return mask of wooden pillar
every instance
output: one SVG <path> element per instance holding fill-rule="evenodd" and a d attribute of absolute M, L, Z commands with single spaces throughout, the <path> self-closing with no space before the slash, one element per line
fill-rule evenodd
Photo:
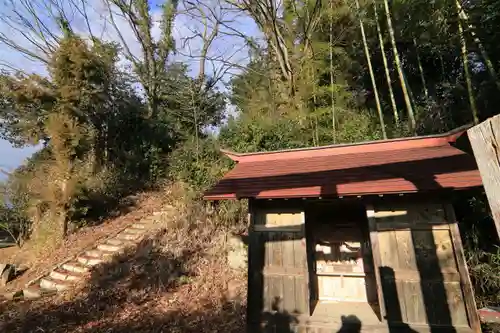
<path fill-rule="evenodd" d="M 377 230 L 376 225 L 374 205 L 368 204 L 366 206 L 366 212 L 369 225 L 369 229 L 371 249 L 372 254 L 373 258 L 373 268 L 375 275 L 377 289 L 378 301 L 380 309 L 381 321 L 386 323 L 386 312 L 382 287 L 382 283 L 379 268 L 381 266 L 381 262 Z"/>
<path fill-rule="evenodd" d="M 497 115 L 471 128 L 467 132 L 474 154 L 481 176 L 497 231 L 500 240 L 500 115 Z"/>

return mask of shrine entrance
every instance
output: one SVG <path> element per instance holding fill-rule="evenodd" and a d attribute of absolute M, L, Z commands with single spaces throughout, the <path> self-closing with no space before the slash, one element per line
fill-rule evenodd
<path fill-rule="evenodd" d="M 378 321 L 375 317 L 379 308 L 377 297 L 377 286 L 373 268 L 373 264 L 365 206 L 361 202 L 354 200 L 319 200 L 315 202 L 310 202 L 305 210 L 309 249 L 310 275 L 311 314 L 316 316 L 321 315 L 326 315 L 329 310 L 341 306 L 357 307 L 372 312 L 373 320 Z M 343 305 L 338 303 L 349 303 Z"/>

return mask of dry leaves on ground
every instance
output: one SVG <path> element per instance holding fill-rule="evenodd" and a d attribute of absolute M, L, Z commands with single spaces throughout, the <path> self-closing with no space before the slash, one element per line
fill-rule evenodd
<path fill-rule="evenodd" d="M 139 250 L 127 253 L 93 272 L 89 282 L 83 285 L 71 295 L 53 297 L 32 302 L 11 303 L 0 305 L 0 331 L 5 332 L 136 332 L 202 332 L 243 332 L 245 325 L 246 276 L 231 271 L 227 266 L 223 246 L 224 232 L 212 229 L 203 231 L 197 228 L 173 233 L 167 231 L 163 236 L 143 242 Z M 229 281 L 241 283 L 237 300 L 227 298 L 227 285 Z"/>

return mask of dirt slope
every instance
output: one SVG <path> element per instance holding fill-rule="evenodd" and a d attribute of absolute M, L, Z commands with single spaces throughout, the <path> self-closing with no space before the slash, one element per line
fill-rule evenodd
<path fill-rule="evenodd" d="M 228 231 L 205 223 L 201 220 L 193 223 L 179 223 L 179 219 L 175 219 L 172 225 L 165 225 L 165 233 L 146 240 L 138 249 L 121 256 L 93 271 L 90 280 L 69 293 L 35 301 L 7 302 L 0 304 L 0 332 L 169 332 L 173 333 L 182 332 L 202 333 L 207 332 L 245 332 L 246 296 L 246 274 L 232 271 L 227 267 L 225 236 Z M 231 299 L 228 295 L 228 283 L 232 286 Z"/>

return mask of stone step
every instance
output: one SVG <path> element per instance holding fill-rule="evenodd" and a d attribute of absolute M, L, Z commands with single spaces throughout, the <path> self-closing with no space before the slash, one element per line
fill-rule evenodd
<path fill-rule="evenodd" d="M 144 218 L 138 221 L 138 223 L 146 224 L 147 225 L 151 225 L 157 223 L 157 222 L 159 219 L 159 217 L 156 217 L 151 215 L 149 216 Z"/>
<path fill-rule="evenodd" d="M 89 268 L 76 261 L 71 261 L 66 263 L 61 266 L 64 270 L 75 273 L 85 273 L 89 271 Z"/>
<path fill-rule="evenodd" d="M 116 252 L 111 251 L 107 251 L 99 249 L 94 249 L 86 251 L 85 250 L 85 255 L 89 257 L 105 259 L 109 259 L 107 258 L 114 256 L 112 255 L 116 255 Z"/>
<path fill-rule="evenodd" d="M 84 255 L 88 257 L 97 258 L 101 258 L 102 256 L 101 251 L 96 249 L 91 249 L 93 250 L 88 250 L 84 252 Z"/>
<path fill-rule="evenodd" d="M 136 246 L 137 244 L 136 242 L 132 241 L 114 238 L 106 240 L 106 244 L 108 244 L 116 246 L 120 246 L 124 248 L 126 248 L 132 246 Z"/>
<path fill-rule="evenodd" d="M 141 235 L 137 234 L 132 234 L 124 232 L 122 232 L 115 237 L 120 240 L 133 241 L 139 241 L 141 237 Z"/>
<path fill-rule="evenodd" d="M 143 229 L 138 229 L 131 227 L 132 228 L 128 228 L 123 231 L 124 233 L 133 234 L 141 235 L 145 233 L 145 230 Z"/>
<path fill-rule="evenodd" d="M 140 223 L 135 223 L 130 227 L 137 229 L 147 229 L 150 223 L 138 222 Z"/>
<path fill-rule="evenodd" d="M 39 285 L 35 287 L 31 286 L 23 290 L 23 298 L 27 300 L 33 300 L 41 298 L 43 296 L 43 292 Z"/>
<path fill-rule="evenodd" d="M 23 289 L 23 298 L 27 300 L 33 300 L 46 296 L 54 294 L 56 291 L 41 288 L 40 284 L 35 284 Z"/>
<path fill-rule="evenodd" d="M 19 290 L 17 291 L 5 292 L 0 294 L 0 300 L 4 300 L 3 299 L 11 301 L 14 300 L 18 300 L 23 298 L 23 294 L 21 290 L 20 292 Z"/>
<path fill-rule="evenodd" d="M 168 210 L 163 210 L 161 211 L 156 211 L 152 213 L 153 216 L 158 217 L 165 215 L 167 215 L 169 213 Z"/>
<path fill-rule="evenodd" d="M 60 291 L 69 290 L 72 286 L 71 284 L 65 281 L 57 280 L 50 277 L 43 277 L 40 281 L 40 285 L 41 289 L 50 290 L 55 291 L 53 290 Z"/>
<path fill-rule="evenodd" d="M 81 255 L 77 257 L 78 264 L 79 263 L 88 267 L 92 267 L 100 264 L 104 262 L 104 259 L 100 258 L 90 257 L 85 255 Z"/>
<path fill-rule="evenodd" d="M 62 268 L 57 268 L 48 275 L 52 278 L 56 280 L 69 281 L 78 281 L 84 278 L 84 275 L 81 273 L 76 273 L 68 271 Z"/>
<path fill-rule="evenodd" d="M 102 243 L 104 244 L 99 244 L 97 247 L 99 250 L 116 253 L 119 253 L 124 251 L 125 247 L 121 245 L 115 245 L 107 243 Z"/>

